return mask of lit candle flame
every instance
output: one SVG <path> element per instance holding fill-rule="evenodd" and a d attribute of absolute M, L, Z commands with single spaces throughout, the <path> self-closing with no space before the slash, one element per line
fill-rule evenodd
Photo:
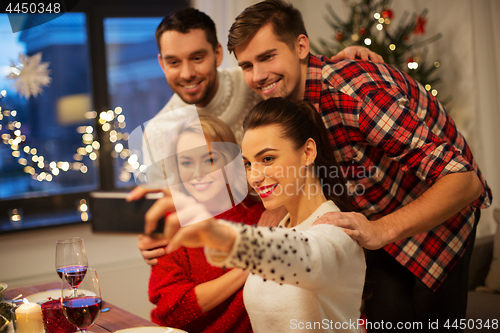
<path fill-rule="evenodd" d="M 27 305 L 29 305 L 29 301 L 25 298 L 23 298 L 23 303 Z"/>

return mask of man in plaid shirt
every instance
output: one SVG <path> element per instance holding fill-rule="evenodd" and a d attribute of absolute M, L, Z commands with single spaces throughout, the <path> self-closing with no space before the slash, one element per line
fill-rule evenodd
<path fill-rule="evenodd" d="M 229 33 L 228 50 L 235 53 L 248 85 L 265 99 L 278 96 L 296 100 L 305 99 L 312 103 L 320 113 L 329 132 L 332 145 L 359 213 L 329 213 L 321 219 L 323 223 L 331 223 L 341 227 L 364 247 L 373 251 L 367 251 L 367 292 L 372 295 L 366 302 L 367 319 L 372 322 L 391 321 L 396 329 L 396 322 L 423 322 L 426 328 L 429 319 L 438 319 L 440 327 L 447 325 L 452 326 L 454 320 L 465 318 L 467 299 L 467 275 L 480 209 L 488 207 L 492 199 L 491 191 L 483 178 L 466 142 L 439 102 L 418 83 L 407 75 L 387 65 L 347 60 L 336 62 L 309 54 L 309 43 L 300 12 L 291 6 L 279 0 L 267 0 L 249 7 L 237 17 Z"/>

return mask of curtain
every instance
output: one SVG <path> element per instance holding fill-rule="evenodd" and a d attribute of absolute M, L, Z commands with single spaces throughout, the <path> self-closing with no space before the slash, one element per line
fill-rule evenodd
<path fill-rule="evenodd" d="M 473 111 L 476 117 L 475 128 L 476 133 L 473 150 L 482 171 L 488 183 L 492 189 L 494 198 L 492 207 L 484 211 L 478 227 L 478 236 L 495 233 L 495 225 L 493 218 L 493 207 L 500 207 L 498 202 L 500 193 L 500 23 L 498 19 L 500 15 L 500 2 L 496 0 L 486 0 L 474 1 L 470 0 L 469 4 L 471 8 L 473 39 L 473 65 L 475 77 L 471 81 L 474 86 L 471 91 L 474 95 L 475 107 Z"/>

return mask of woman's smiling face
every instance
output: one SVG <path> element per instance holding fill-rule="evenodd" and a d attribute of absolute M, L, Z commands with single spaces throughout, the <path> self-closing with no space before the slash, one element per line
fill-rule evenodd
<path fill-rule="evenodd" d="M 244 136 L 242 143 L 242 150 L 247 176 L 248 183 L 254 188 L 261 198 L 266 209 L 273 209 L 285 205 L 293 205 L 304 186 L 306 180 L 305 176 L 306 158 L 300 148 L 297 151 L 293 146 L 293 142 L 286 138 L 282 137 L 281 125 L 272 124 L 255 128 L 247 131 Z"/>
<path fill-rule="evenodd" d="M 226 198 L 227 189 L 222 170 L 225 164 L 225 160 L 222 154 L 216 151 L 210 149 L 203 134 L 194 132 L 186 132 L 180 135 L 177 145 L 177 160 L 180 179 L 188 193 L 192 196 L 199 202 L 208 204 L 211 200 L 216 201 L 218 196 L 223 192 Z"/>

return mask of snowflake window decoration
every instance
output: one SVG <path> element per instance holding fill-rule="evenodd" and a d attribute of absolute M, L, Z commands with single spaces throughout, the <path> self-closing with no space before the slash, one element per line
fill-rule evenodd
<path fill-rule="evenodd" d="M 42 93 L 42 88 L 49 85 L 51 81 L 48 68 L 50 62 L 41 62 L 42 53 L 40 52 L 30 57 L 30 56 L 19 54 L 17 65 L 14 61 L 11 61 L 11 73 L 6 77 L 14 81 L 13 86 L 20 95 L 28 99 L 32 96 L 35 97 Z"/>
<path fill-rule="evenodd" d="M 19 164 L 24 165 L 24 172 L 31 174 L 33 178 L 39 181 L 52 181 L 53 177 L 59 175 L 60 171 L 77 170 L 84 173 L 88 172 L 88 167 L 81 162 L 86 155 L 93 161 L 97 159 L 100 144 L 94 137 L 94 126 L 79 126 L 77 132 L 82 134 L 82 142 L 85 146 L 79 147 L 73 157 L 74 161 L 48 161 L 42 156 L 38 156 L 36 148 L 25 145 L 26 136 L 21 133 L 21 122 L 14 120 L 17 114 L 15 110 L 9 111 L 2 108 L 0 102 L 0 132 L 3 128 L 7 133 L 0 133 L 0 141 L 11 146 L 12 156 L 18 159 Z M 49 62 L 41 62 L 42 52 L 30 56 L 19 54 L 18 63 L 11 61 L 11 73 L 6 77 L 14 81 L 13 85 L 17 92 L 28 99 L 32 96 L 35 97 L 42 93 L 42 88 L 48 86 L 52 80 L 49 75 Z M 126 125 L 121 106 L 114 109 L 100 113 L 98 122 L 104 132 L 108 132 L 110 142 L 116 144 L 111 154 L 114 159 L 119 157 L 124 161 L 121 166 L 119 179 L 124 182 L 129 181 L 135 169 L 141 167 L 120 141 L 127 141 L 129 134 L 120 132 Z M 97 112 L 90 111 L 84 116 L 88 119 L 93 119 L 97 117 Z M 6 96 L 7 91 L 3 89 L 0 93 L 0 100 Z M 8 123 L 3 126 L 3 122 Z"/>

